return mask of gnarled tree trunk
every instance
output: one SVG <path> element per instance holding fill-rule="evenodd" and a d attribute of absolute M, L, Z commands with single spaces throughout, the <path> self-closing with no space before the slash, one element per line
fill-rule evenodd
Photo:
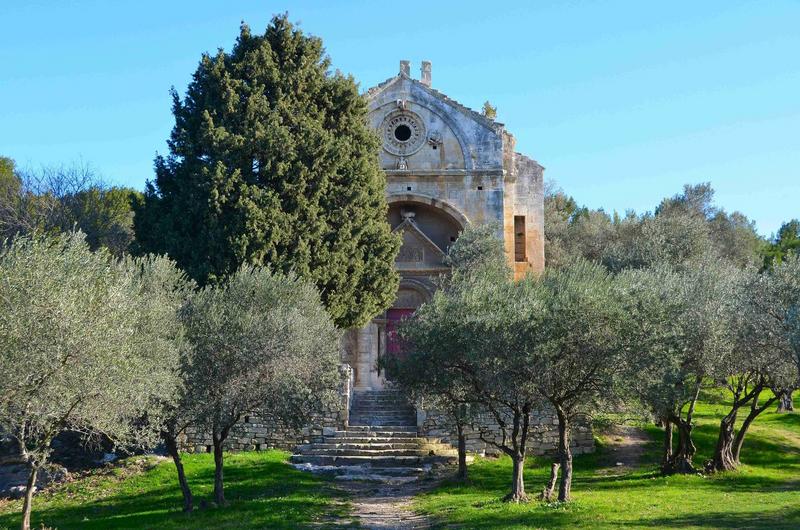
<path fill-rule="evenodd" d="M 193 511 L 193 497 L 187 480 L 175 437 L 170 432 L 162 431 L 162 439 L 164 440 L 167 451 L 172 458 L 177 470 L 179 484 L 182 492 L 184 503 L 183 512 L 189 512 Z"/>
<path fill-rule="evenodd" d="M 743 422 L 736 435 L 733 443 L 732 454 L 734 459 L 737 464 L 740 463 L 740 454 L 746 434 L 750 426 L 757 416 L 763 412 L 779 399 L 778 395 L 766 400 L 762 406 L 758 406 L 758 398 L 756 397 L 751 405 L 751 409 L 748 415 Z"/>
<path fill-rule="evenodd" d="M 558 500 L 561 502 L 567 502 L 571 500 L 572 465 L 573 464 L 570 443 L 570 429 L 569 418 L 560 407 L 557 410 L 559 437 L 558 453 L 561 470 L 561 476 L 559 486 Z"/>
<path fill-rule="evenodd" d="M 717 444 L 715 450 L 713 459 L 707 467 L 707 471 L 727 471 L 736 469 L 738 462 L 733 454 L 733 447 L 735 436 L 734 428 L 738 412 L 738 407 L 734 406 L 730 412 L 721 420 Z"/>
<path fill-rule="evenodd" d="M 697 472 L 693 464 L 693 458 L 696 453 L 696 448 L 692 439 L 692 426 L 691 422 L 684 420 L 676 415 L 671 417 L 670 421 L 676 428 L 678 435 L 678 441 L 677 446 L 670 459 L 662 468 L 663 474 L 685 473 L 684 474 Z"/>
<path fill-rule="evenodd" d="M 32 507 L 32 499 L 36 486 L 36 482 L 38 471 L 38 465 L 32 465 L 30 469 L 29 476 L 26 485 L 26 490 L 23 503 L 23 509 L 21 527 L 22 530 L 30 530 L 30 522 Z"/>
<path fill-rule="evenodd" d="M 762 389 L 758 386 L 741 400 L 735 399 L 732 409 L 721 421 L 718 440 L 713 459 L 706 464 L 706 471 L 713 472 L 730 471 L 736 469 L 740 463 L 740 454 L 747 431 L 756 417 L 778 400 L 778 395 L 765 401 L 763 405 L 759 405 L 759 399 Z M 739 409 L 750 399 L 750 410 L 737 433 L 734 429 Z"/>
<path fill-rule="evenodd" d="M 683 474 L 694 473 L 697 471 L 693 464 L 693 458 L 696 453 L 696 448 L 692 440 L 693 418 L 694 411 L 699 395 L 703 379 L 699 377 L 695 383 L 694 392 L 689 402 L 689 405 L 685 419 L 681 417 L 680 409 L 676 412 L 671 413 L 665 418 L 678 430 L 678 442 L 676 450 L 672 454 L 670 460 L 664 465 L 662 465 L 662 473 L 667 474 L 681 473 Z"/>
<path fill-rule="evenodd" d="M 778 413 L 792 412 L 794 409 L 792 391 L 790 390 L 784 390 L 779 393 L 779 400 L 777 410 Z"/>

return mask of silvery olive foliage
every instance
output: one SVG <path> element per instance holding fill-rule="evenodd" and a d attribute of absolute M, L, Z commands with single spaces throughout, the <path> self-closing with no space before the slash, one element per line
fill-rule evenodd
<path fill-rule="evenodd" d="M 627 360 L 630 373 L 625 388 L 632 400 L 643 405 L 646 411 L 666 427 L 665 453 L 662 464 L 664 472 L 690 472 L 694 470 L 692 459 L 696 451 L 692 438 L 694 408 L 701 389 L 724 380 L 723 371 L 731 366 L 736 352 L 736 338 L 733 319 L 736 312 L 741 275 L 739 269 L 723 262 L 701 258 L 677 268 L 664 264 L 652 268 L 622 271 L 617 277 L 617 283 L 629 320 L 624 335 L 629 353 Z M 672 452 L 672 425 L 678 429 L 678 443 Z"/>
<path fill-rule="evenodd" d="M 182 316 L 193 351 L 193 360 L 190 371 L 189 400 L 194 403 L 195 422 L 213 435 L 216 465 L 215 498 L 218 503 L 224 503 L 222 476 L 222 446 L 232 427 L 246 413 L 256 413 L 277 423 L 297 428 L 307 424 L 314 413 L 335 400 L 338 381 L 338 347 L 340 333 L 327 313 L 313 284 L 295 277 L 272 272 L 268 269 L 244 266 L 221 284 L 207 286 L 190 297 Z"/>
<path fill-rule="evenodd" d="M 626 366 L 628 351 L 622 338 L 628 316 L 619 299 L 614 277 L 599 264 L 576 259 L 562 268 L 547 270 L 541 277 L 529 276 L 517 284 L 515 296 L 528 309 L 525 320 L 518 329 L 508 331 L 518 334 L 519 346 L 526 356 L 518 368 L 518 377 L 533 387 L 536 393 L 555 413 L 558 421 L 558 462 L 561 475 L 558 486 L 558 501 L 565 502 L 571 500 L 572 469 L 571 430 L 581 417 L 591 417 L 600 412 L 617 409 L 620 404 L 620 389 Z M 553 491 L 545 491 L 545 497 L 552 495 Z"/>
<path fill-rule="evenodd" d="M 66 428 L 90 436 L 106 436 L 121 444 L 152 444 L 158 435 L 149 426 L 159 423 L 161 404 L 172 401 L 178 386 L 177 370 L 183 334 L 177 314 L 190 286 L 181 272 L 168 259 L 155 257 L 117 261 L 105 251 L 91 252 L 81 233 L 69 233 L 50 238 L 22 237 L 14 240 L 0 251 L 0 368 L 0 428 L 18 443 L 19 451 L 31 468 L 34 481 L 36 471 L 48 461 L 53 437 Z M 30 498 L 26 499 L 26 512 L 30 507 Z M 142 421 L 144 414 L 151 421 Z"/>
<path fill-rule="evenodd" d="M 450 260 L 455 268 L 449 280 L 402 330 L 412 346 L 408 362 L 421 361 L 428 380 L 444 382 L 470 396 L 499 429 L 498 434 L 486 428 L 479 416 L 473 418 L 472 425 L 485 441 L 511 457 L 514 463 L 511 491 L 507 500 L 520 501 L 526 498 L 522 472 L 528 445 L 532 412 L 544 409 L 556 411 L 561 436 L 559 460 L 563 472 L 558 498 L 569 501 L 571 480 L 570 430 L 577 417 L 617 405 L 616 381 L 623 372 L 625 354 L 620 338 L 625 315 L 617 299 L 613 277 L 601 266 L 580 259 L 558 270 L 549 270 L 542 277 L 530 276 L 521 281 L 513 281 L 495 232 L 491 226 L 468 228 L 451 249 Z"/>
<path fill-rule="evenodd" d="M 515 327 L 523 324 L 530 312 L 524 304 L 529 300 L 515 296 L 515 287 L 495 225 L 468 226 L 451 248 L 448 259 L 454 270 L 428 303 L 419 308 L 414 318 L 401 328 L 401 333 L 409 343 L 408 358 L 400 364 L 404 378 L 411 379 L 410 386 L 443 397 L 452 404 L 466 396 L 499 428 L 499 435 L 487 427 L 480 413 L 472 417 L 471 426 L 484 440 L 512 458 L 515 467 L 507 500 L 518 501 L 526 499 L 522 472 L 526 455 L 531 414 L 539 400 L 535 390 L 524 378 L 525 350 Z M 437 388 L 431 388 L 428 383 L 416 381 L 413 373 L 414 365 L 425 367 L 417 370 L 420 377 L 423 373 L 431 383 L 437 383 Z M 454 392 L 448 397 L 448 385 Z"/>

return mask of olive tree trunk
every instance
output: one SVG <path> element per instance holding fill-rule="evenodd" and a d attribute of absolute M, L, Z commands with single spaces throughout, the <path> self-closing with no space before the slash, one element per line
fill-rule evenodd
<path fill-rule="evenodd" d="M 662 467 L 666 466 L 672 458 L 673 438 L 673 428 L 672 424 L 668 419 L 664 419 L 662 423 L 664 427 L 664 441 L 662 459 L 661 463 Z"/>
<path fill-rule="evenodd" d="M 681 473 L 683 474 L 694 473 L 698 470 L 693 466 L 693 458 L 696 453 L 696 447 L 693 442 L 692 437 L 692 431 L 693 427 L 692 423 L 677 416 L 672 416 L 671 421 L 677 431 L 678 437 L 677 445 L 666 465 L 662 466 L 662 472 L 665 474 L 670 474 Z"/>
<path fill-rule="evenodd" d="M 558 478 L 560 463 L 558 462 L 551 462 L 550 476 L 547 484 L 540 495 L 540 499 L 548 502 L 552 501 L 554 496 L 555 488 Z"/>
<path fill-rule="evenodd" d="M 39 468 L 36 464 L 31 466 L 26 486 L 26 489 L 23 504 L 23 509 L 21 527 L 22 530 L 31 530 L 30 522 L 31 516 L 33 495 L 36 487 L 36 481 Z"/>
<path fill-rule="evenodd" d="M 662 474 L 673 474 L 677 473 L 686 474 L 698 472 L 693 463 L 693 458 L 696 453 L 696 447 L 693 442 L 692 438 L 693 422 L 693 416 L 695 408 L 699 395 L 702 383 L 702 378 L 698 378 L 696 382 L 693 395 L 689 401 L 689 406 L 685 418 L 681 417 L 680 407 L 677 412 L 674 411 L 666 416 L 666 420 L 670 422 L 676 429 L 678 433 L 678 441 L 676 449 L 672 452 L 671 457 L 665 465 L 662 465 Z"/>
<path fill-rule="evenodd" d="M 572 471 L 573 459 L 570 447 L 570 427 L 569 418 L 560 407 L 557 410 L 559 437 L 558 453 L 561 472 L 558 497 L 559 502 L 567 502 L 571 500 L 571 493 Z"/>
<path fill-rule="evenodd" d="M 759 399 L 762 389 L 756 388 L 744 400 L 735 400 L 730 412 L 721 420 L 719 435 L 713 459 L 706 464 L 706 471 L 713 472 L 730 471 L 736 469 L 740 463 L 740 455 L 744 440 L 750 426 L 757 417 L 779 399 L 778 395 L 767 400 L 759 406 Z M 749 400 L 750 402 L 750 411 L 737 432 L 735 427 L 738 411 Z"/>
<path fill-rule="evenodd" d="M 530 413 L 530 404 L 524 406 L 516 409 L 513 414 L 513 423 L 511 437 L 512 445 L 502 447 L 503 451 L 511 457 L 513 463 L 511 492 L 503 498 L 509 502 L 527 502 L 528 498 L 525 491 L 524 478 L 524 468 L 527 446 L 527 439 L 529 431 Z"/>
<path fill-rule="evenodd" d="M 707 467 L 707 471 L 728 471 L 736 469 L 738 462 L 733 454 L 733 448 L 735 436 L 735 424 L 738 413 L 738 406 L 734 406 L 728 414 L 721 419 L 719 433 L 713 459 Z"/>
<path fill-rule="evenodd" d="M 183 512 L 193 512 L 193 496 L 186 477 L 180 454 L 178 450 L 177 441 L 175 437 L 170 433 L 162 430 L 162 437 L 164 440 L 167 451 L 171 456 L 176 467 L 179 484 L 182 492 L 184 504 Z"/>
<path fill-rule="evenodd" d="M 778 399 L 777 397 L 769 399 L 762 407 L 752 407 L 750 412 L 743 422 L 739 430 L 736 434 L 733 444 L 732 455 L 736 463 L 740 463 L 740 455 L 744 440 L 749 427 L 759 414 L 762 412 Z"/>
<path fill-rule="evenodd" d="M 513 455 L 512 458 L 513 465 L 512 478 L 512 485 L 511 492 L 503 499 L 512 502 L 524 502 L 528 500 L 525 490 L 524 479 L 524 472 L 525 454 L 521 455 Z"/>
<path fill-rule="evenodd" d="M 224 439 L 215 434 L 212 437 L 215 468 L 214 479 L 214 485 L 213 494 L 215 503 L 219 506 L 225 505 L 224 488 L 223 465 L 224 464 L 223 447 Z"/>
<path fill-rule="evenodd" d="M 468 476 L 466 457 L 466 437 L 464 431 L 464 426 L 461 422 L 457 422 L 458 450 L 458 466 L 457 479 L 461 481 L 466 481 Z"/>
<path fill-rule="evenodd" d="M 790 390 L 784 390 L 779 393 L 779 398 L 777 410 L 778 413 L 792 412 L 794 409 L 792 391 Z"/>

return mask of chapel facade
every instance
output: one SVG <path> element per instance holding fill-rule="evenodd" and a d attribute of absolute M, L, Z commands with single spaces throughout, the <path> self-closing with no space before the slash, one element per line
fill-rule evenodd
<path fill-rule="evenodd" d="M 361 329 L 350 331 L 345 341 L 342 360 L 353 368 L 353 390 L 381 390 L 386 384 L 385 376 L 378 368 L 379 359 L 398 350 L 395 327 L 399 320 L 411 314 L 433 294 L 436 277 L 448 271 L 444 259 L 449 247 L 468 224 L 496 223 L 500 228 L 496 236 L 503 240 L 508 260 L 517 279 L 529 273 L 540 273 L 544 269 L 543 167 L 534 160 L 515 151 L 515 140 L 502 124 L 462 105 L 432 87 L 431 62 L 422 61 L 419 80 L 412 78 L 409 61 L 400 61 L 400 73 L 366 92 L 369 108 L 369 123 L 382 139 L 380 160 L 387 177 L 388 220 L 393 231 L 402 235 L 402 245 L 395 263 L 402 279 L 393 305 Z"/>

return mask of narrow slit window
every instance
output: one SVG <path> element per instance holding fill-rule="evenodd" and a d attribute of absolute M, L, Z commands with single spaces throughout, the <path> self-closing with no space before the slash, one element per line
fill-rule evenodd
<path fill-rule="evenodd" d="M 514 216 L 514 239 L 515 261 L 518 262 L 526 262 L 526 244 L 525 221 L 525 216 Z"/>

